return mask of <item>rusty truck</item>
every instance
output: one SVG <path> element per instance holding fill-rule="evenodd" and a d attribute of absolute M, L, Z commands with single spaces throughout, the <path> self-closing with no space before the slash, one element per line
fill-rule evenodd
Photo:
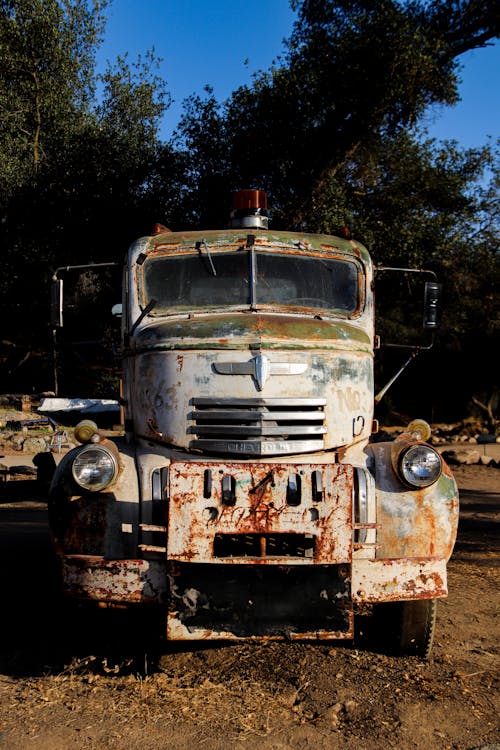
<path fill-rule="evenodd" d="M 86 419 L 74 429 L 79 445 L 62 457 L 52 480 L 49 501 L 50 528 L 59 561 L 64 594 L 72 599 L 110 605 L 155 606 L 164 618 L 164 634 L 168 640 L 316 640 L 354 639 L 358 618 L 379 621 L 393 651 L 427 656 L 432 642 L 438 598 L 447 596 L 447 565 L 457 533 L 458 497 L 456 482 L 439 452 L 429 443 L 430 427 L 417 418 L 394 440 L 374 442 L 374 355 L 378 346 L 374 325 L 374 265 L 364 245 L 346 237 L 270 230 L 265 192 L 248 190 L 235 193 L 228 228 L 206 231 L 170 231 L 161 226 L 131 245 L 124 264 L 121 316 L 123 435 L 109 437 Z M 431 279 L 425 286 L 425 328 L 435 328 L 438 285 Z"/>

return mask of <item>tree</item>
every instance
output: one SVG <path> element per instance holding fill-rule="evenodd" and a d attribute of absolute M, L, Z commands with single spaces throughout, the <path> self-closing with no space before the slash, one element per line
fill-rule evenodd
<path fill-rule="evenodd" d="M 229 149 L 231 145 L 231 135 L 227 129 L 225 107 L 217 102 L 212 89 L 207 85 L 204 98 L 197 95 L 190 96 L 184 103 L 184 113 L 174 138 L 174 143 L 183 160 L 184 168 L 183 172 L 184 188 L 179 195 L 180 210 L 177 214 L 187 227 L 223 227 L 227 221 L 229 213 L 229 194 L 231 190 L 231 170 L 229 158 Z"/>
<path fill-rule="evenodd" d="M 358 150 L 369 151 L 381 137 L 392 138 L 416 125 L 429 106 L 437 103 L 451 104 L 457 101 L 458 55 L 465 50 L 479 46 L 500 33 L 500 21 L 493 2 L 479 4 L 475 0 L 452 2 L 445 0 L 401 2 L 386 0 L 377 3 L 340 0 L 305 0 L 294 4 L 298 18 L 285 55 L 271 70 L 256 76 L 252 85 L 239 88 L 226 105 L 225 120 L 232 181 L 245 185 L 259 184 L 269 190 L 279 217 L 298 227 L 302 225 L 302 206 L 308 206 L 315 191 L 322 188 L 344 165 L 357 159 Z"/>
<path fill-rule="evenodd" d="M 14 190 L 35 179 L 42 168 L 51 164 L 59 154 L 53 147 L 82 117 L 93 95 L 93 69 L 95 50 L 103 30 L 105 2 L 81 0 L 57 2 L 57 0 L 2 0 L 0 7 L 0 120 L 2 135 L 2 147 L 0 151 L 0 200 L 4 203 Z"/>
<path fill-rule="evenodd" d="M 3 250 L 3 272 L 0 282 L 2 313 L 15 320 L 17 348 L 11 373 L 17 373 L 15 362 L 25 359 L 25 353 L 39 347 L 48 332 L 49 277 L 57 266 L 94 261 L 120 259 L 132 238 L 145 231 L 148 202 L 149 182 L 158 158 L 169 150 L 158 138 L 158 123 L 169 101 L 165 86 L 156 73 L 157 60 L 151 52 L 131 66 L 123 57 L 99 79 L 95 71 L 95 55 L 104 27 L 107 0 L 1 0 L 0 9 L 0 240 Z M 100 98 L 95 97 L 98 83 L 102 90 Z"/>
<path fill-rule="evenodd" d="M 474 379 L 486 384 L 492 373 L 486 367 L 479 375 L 472 370 L 486 341 L 476 331 L 488 330 L 489 341 L 498 341 L 498 306 L 492 293 L 493 279 L 498 278 L 498 182 L 498 154 L 490 147 L 462 151 L 456 144 L 427 143 L 419 129 L 424 114 L 435 104 L 451 105 L 458 100 L 459 56 L 463 51 L 482 46 L 500 33 L 500 18 L 493 1 L 460 0 L 402 1 L 301 0 L 294 3 L 298 18 L 284 56 L 268 71 L 256 75 L 251 85 L 239 88 L 223 106 L 211 100 L 209 124 L 201 103 L 187 109 L 180 129 L 194 157 L 191 166 L 192 195 L 200 206 L 206 206 L 204 190 L 198 188 L 211 178 L 204 170 L 219 155 L 219 183 L 234 187 L 257 187 L 269 192 L 273 226 L 334 233 L 347 226 L 354 236 L 367 244 L 376 262 L 401 266 L 424 265 L 437 269 L 445 283 L 447 309 L 437 351 L 461 367 L 461 409 L 472 392 Z M 409 306 L 403 291 L 401 298 L 379 299 L 381 317 L 398 326 L 397 311 Z M 448 406 L 457 393 L 434 383 L 434 391 L 444 395 Z M 486 314 L 489 322 L 486 327 L 478 322 Z M 489 187 L 484 186 L 489 173 L 494 175 Z M 423 393 L 417 384 L 413 393 Z"/>
<path fill-rule="evenodd" d="M 427 142 L 418 128 L 429 106 L 456 102 L 461 52 L 482 46 L 500 33 L 500 21 L 494 0 L 301 0 L 293 1 L 298 18 L 282 58 L 220 104 L 210 88 L 188 100 L 175 139 L 162 144 L 157 127 L 170 99 L 164 82 L 159 79 L 154 52 L 131 64 L 124 55 L 99 79 L 95 72 L 95 53 L 105 26 L 107 0 L 0 0 L 0 240 L 3 250 L 3 274 L 0 280 L 1 303 L 16 325 L 15 340 L 23 345 L 13 360 L 20 362 L 40 342 L 48 317 L 40 289 L 47 300 L 50 272 L 59 265 L 120 259 L 128 242 L 158 220 L 172 228 L 225 226 L 230 193 L 233 189 L 254 187 L 268 190 L 274 227 L 335 233 L 343 226 L 369 246 L 376 262 L 403 265 L 432 264 L 445 279 L 448 308 L 440 340 L 442 355 L 460 365 L 464 383 L 461 399 L 474 396 L 485 404 L 488 398 L 472 390 L 481 348 L 498 342 L 498 304 L 492 288 L 498 277 L 498 153 L 493 146 L 463 151 L 457 145 Z M 485 391 L 492 383 L 488 366 L 481 368 L 480 386 Z M 403 323 L 389 309 L 392 325 Z M 406 306 L 403 296 L 396 309 Z"/>

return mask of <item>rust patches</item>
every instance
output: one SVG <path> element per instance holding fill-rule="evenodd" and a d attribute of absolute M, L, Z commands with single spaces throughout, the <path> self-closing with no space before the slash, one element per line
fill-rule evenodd
<path fill-rule="evenodd" d="M 435 556 L 448 558 L 451 554 L 455 540 L 458 521 L 458 507 L 451 507 L 438 484 L 426 490 L 412 491 L 408 490 L 390 494 L 385 492 L 379 510 L 379 518 L 382 527 L 379 536 L 382 551 L 376 556 L 381 558 L 406 556 L 431 557 Z"/>
<path fill-rule="evenodd" d="M 352 248 L 354 252 L 354 255 L 360 259 L 362 258 L 364 254 L 360 248 L 360 246 L 353 240 L 349 240 L 349 243 Z"/>
<path fill-rule="evenodd" d="M 415 599 L 443 597 L 447 595 L 446 559 L 441 558 L 404 558 L 391 560 L 357 560 L 352 563 L 352 598 L 354 602 L 376 602 L 401 601 Z"/>
<path fill-rule="evenodd" d="M 252 548 L 252 563 L 259 564 L 330 564 L 350 561 L 351 556 L 353 471 L 351 466 L 331 465 L 241 464 L 193 463 L 173 462 L 170 473 L 170 496 L 168 530 L 168 559 L 181 561 L 212 562 L 217 559 L 214 553 L 215 536 L 254 538 L 259 533 L 266 539 L 275 535 L 279 543 L 306 534 L 313 540 L 314 553 L 312 557 L 288 556 L 261 556 Z M 299 502 L 291 504 L 287 500 L 289 475 L 295 476 L 298 471 L 301 476 L 301 494 Z M 314 501 L 312 491 L 312 473 L 322 471 L 324 492 L 322 501 Z M 204 473 L 206 469 L 212 473 L 212 493 L 210 498 L 204 498 Z M 225 475 L 230 475 L 231 481 L 222 482 Z M 232 562 L 232 557 L 224 557 L 223 562 Z"/>
<path fill-rule="evenodd" d="M 167 621 L 167 639 L 172 640 L 188 641 L 193 640 L 240 641 L 265 643 L 284 640 L 284 635 L 253 635 L 249 633 L 241 636 L 230 631 L 196 628 L 189 628 L 177 618 L 176 613 L 169 613 Z M 354 638 L 354 628 L 352 625 L 347 631 L 312 630 L 303 632 L 290 632 L 286 634 L 286 639 L 292 641 L 319 641 L 348 640 Z"/>
<path fill-rule="evenodd" d="M 177 370 L 180 374 L 182 372 L 184 364 L 184 357 L 181 353 L 176 356 L 177 366 Z"/>
<path fill-rule="evenodd" d="M 261 315 L 256 319 L 255 331 L 261 334 L 266 330 L 266 325 L 264 320 Z"/>
<path fill-rule="evenodd" d="M 320 248 L 325 251 L 329 254 L 332 254 L 341 252 L 341 248 L 339 246 L 331 244 L 321 243 L 319 244 Z M 334 255 L 331 257 L 335 257 Z"/>
<path fill-rule="evenodd" d="M 209 344 L 229 345 L 233 346 L 236 340 L 242 347 L 249 342 L 256 343 L 255 339 L 264 346 L 270 345 L 275 341 L 302 349 L 307 349 L 318 346 L 327 349 L 355 350 L 372 354 L 372 346 L 369 332 L 346 320 L 326 320 L 304 316 L 279 315 L 274 312 L 242 313 L 216 313 L 189 320 L 164 320 L 148 327 L 136 335 L 136 351 L 154 349 L 188 349 L 197 348 L 206 349 Z M 303 313 L 303 308 L 297 308 L 297 312 Z"/>
<path fill-rule="evenodd" d="M 175 241 L 170 243 L 164 243 L 166 242 L 156 244 L 150 249 L 146 252 L 148 257 L 154 257 L 159 256 L 177 251 L 181 247 L 181 243 L 179 241 Z"/>
<path fill-rule="evenodd" d="M 162 438 L 163 436 L 159 429 L 158 423 L 155 415 L 151 415 L 147 420 L 147 426 L 150 433 L 154 436 L 158 438 Z"/>
<path fill-rule="evenodd" d="M 156 563 L 143 560 L 107 560 L 101 557 L 77 555 L 62 557 L 61 564 L 64 593 L 72 598 L 104 602 L 161 604 L 165 599 L 166 593 L 166 578 L 161 566 Z"/>
<path fill-rule="evenodd" d="M 434 511 L 426 505 L 424 500 L 420 506 L 426 517 L 427 527 L 429 531 L 429 554 L 431 557 L 435 555 L 436 525 L 436 519 Z"/>

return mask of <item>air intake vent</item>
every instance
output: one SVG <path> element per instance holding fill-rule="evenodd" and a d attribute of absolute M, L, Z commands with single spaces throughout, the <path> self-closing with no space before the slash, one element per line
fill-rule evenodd
<path fill-rule="evenodd" d="M 313 452 L 324 448 L 323 436 L 326 431 L 324 407 L 326 403 L 326 399 L 280 399 L 219 399 L 195 398 L 191 401 L 195 409 L 187 416 L 193 424 L 188 429 L 189 433 L 196 435 L 189 447 L 209 453 L 259 456 L 278 455 Z"/>

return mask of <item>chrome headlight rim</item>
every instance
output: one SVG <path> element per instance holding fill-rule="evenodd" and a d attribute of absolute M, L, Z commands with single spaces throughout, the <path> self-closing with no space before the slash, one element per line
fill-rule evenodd
<path fill-rule="evenodd" d="M 418 443 L 409 446 L 400 454 L 398 464 L 399 475 L 404 484 L 413 489 L 424 489 L 434 484 L 438 480 L 442 473 L 443 463 L 440 453 L 432 447 L 424 443 Z"/>
<path fill-rule="evenodd" d="M 83 447 L 74 458 L 71 467 L 71 472 L 73 480 L 80 489 L 86 492 L 98 492 L 106 489 L 114 483 L 118 475 L 119 467 L 117 458 L 112 451 L 105 446 L 98 444 L 90 444 Z"/>

